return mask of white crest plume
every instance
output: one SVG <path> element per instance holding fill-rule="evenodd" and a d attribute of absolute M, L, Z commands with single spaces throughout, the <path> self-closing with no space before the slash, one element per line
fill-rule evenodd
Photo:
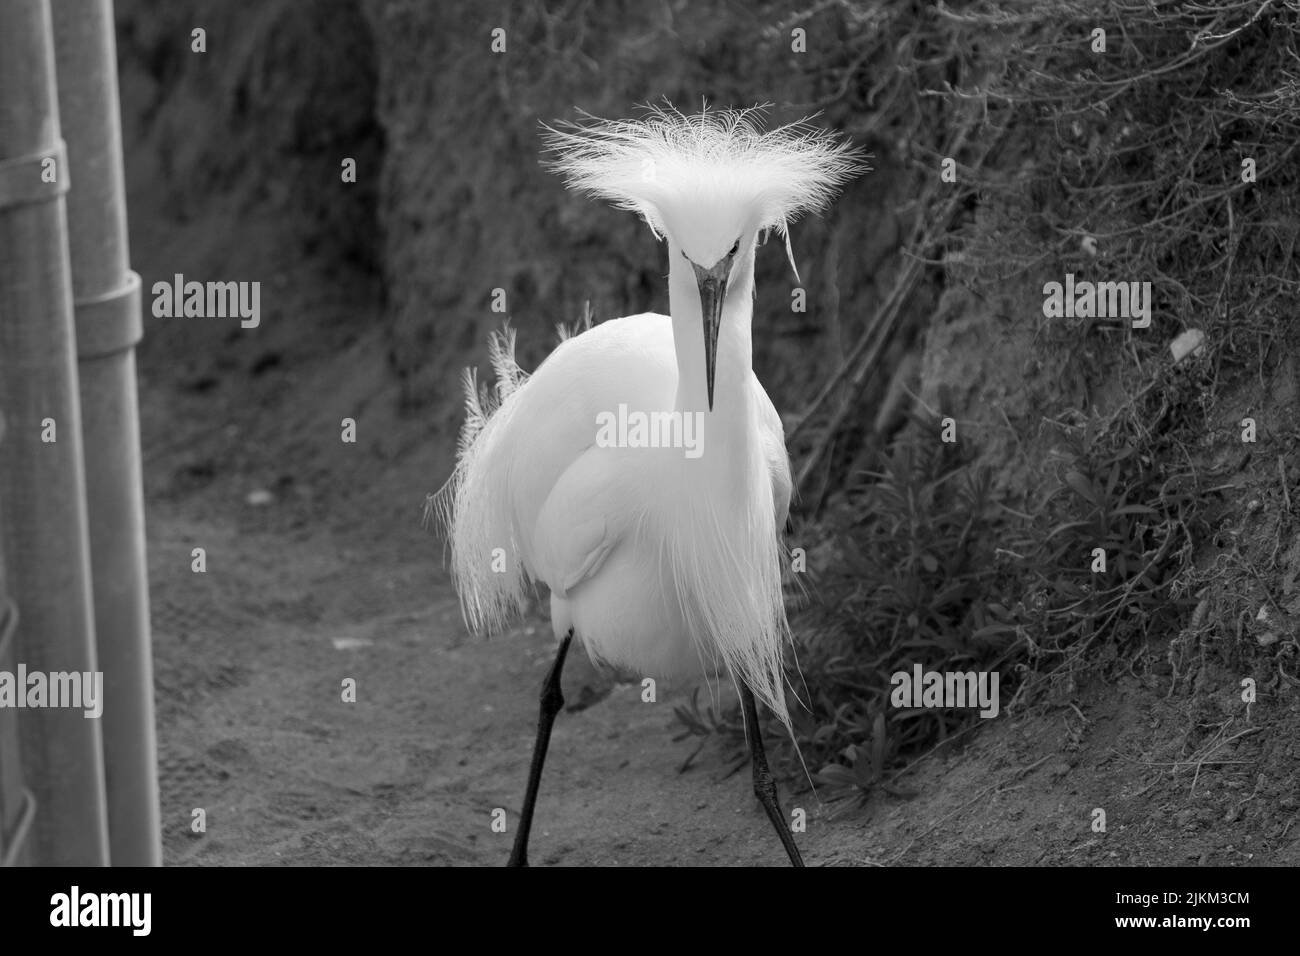
<path fill-rule="evenodd" d="M 705 109 L 689 116 L 669 107 L 646 107 L 646 116 L 635 120 L 605 120 L 585 114 L 583 123 L 565 123 L 559 130 L 546 127 L 547 165 L 564 176 L 570 188 L 639 213 L 660 237 L 678 213 L 705 203 L 732 200 L 757 214 L 752 229 L 773 229 L 785 236 L 788 224 L 804 213 L 822 210 L 846 181 L 866 170 L 865 155 L 831 131 L 812 126 L 807 119 L 763 132 L 759 124 L 765 107 L 736 110 Z"/>

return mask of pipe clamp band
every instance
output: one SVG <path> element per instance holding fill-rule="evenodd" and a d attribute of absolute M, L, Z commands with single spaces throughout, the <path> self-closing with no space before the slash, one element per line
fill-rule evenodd
<path fill-rule="evenodd" d="M 0 210 L 29 203 L 48 201 L 66 193 L 69 188 L 68 166 L 66 160 L 66 146 L 61 138 L 57 143 L 48 149 L 21 157 L 0 160 Z M 51 182 L 44 181 L 45 162 L 50 159 L 54 160 L 55 179 Z"/>
<path fill-rule="evenodd" d="M 135 271 L 127 271 L 125 285 L 104 295 L 77 300 L 74 307 L 78 358 L 83 359 L 107 356 L 133 347 L 141 340 L 143 328 L 141 314 L 141 279 Z"/>

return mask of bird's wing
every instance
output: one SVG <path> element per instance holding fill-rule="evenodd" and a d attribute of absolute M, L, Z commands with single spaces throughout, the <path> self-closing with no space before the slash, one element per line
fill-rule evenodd
<path fill-rule="evenodd" d="M 792 482 L 789 458 L 784 441 L 783 424 L 773 404 L 755 375 L 752 382 L 763 452 L 771 474 L 777 533 L 781 534 L 787 521 L 792 491 Z"/>
<path fill-rule="evenodd" d="M 605 561 L 634 525 L 639 509 L 627 471 L 628 459 L 613 450 L 591 446 L 561 474 L 540 510 L 533 539 L 536 543 L 536 576 L 544 580 L 553 593 L 561 597 L 598 572 Z"/>
<path fill-rule="evenodd" d="M 596 439 L 598 415 L 617 409 L 621 402 L 635 408 L 670 407 L 676 379 L 671 324 L 667 317 L 647 314 L 608 321 L 562 343 L 514 396 L 503 471 L 508 474 L 511 502 L 523 562 L 533 577 L 540 577 L 533 554 L 540 541 L 536 534 L 541 511 L 567 470 L 579 460 Z"/>
<path fill-rule="evenodd" d="M 453 574 L 471 628 L 491 631 L 503 626 L 527 602 L 527 579 L 541 579 L 562 588 L 568 576 L 593 573 L 603 559 L 600 541 L 617 531 L 574 519 L 598 511 L 561 510 L 574 523 L 555 538 L 567 549 L 592 559 L 588 564 L 567 553 L 552 556 L 547 567 L 568 569 L 559 577 L 542 574 L 536 552 L 543 541 L 535 538 L 542 509 L 565 475 L 594 443 L 599 415 L 626 403 L 634 407 L 670 408 L 677 378 L 670 318 L 645 314 L 608 321 L 562 343 L 540 367 L 507 395 L 462 452 L 450 493 L 444 500 Z M 496 556 L 503 550 L 506 556 L 504 573 Z"/>

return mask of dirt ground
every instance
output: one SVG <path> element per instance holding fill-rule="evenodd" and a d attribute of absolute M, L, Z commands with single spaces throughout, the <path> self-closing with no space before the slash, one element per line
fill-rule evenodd
<path fill-rule="evenodd" d="M 133 261 L 147 284 L 180 270 L 217 277 L 259 275 L 265 280 L 263 326 L 253 335 L 230 320 L 147 320 L 140 375 L 166 863 L 202 865 L 321 864 L 502 864 L 513 836 L 491 831 L 494 808 L 517 814 L 533 737 L 537 690 L 553 649 L 541 615 L 490 641 L 468 637 L 442 566 L 440 542 L 420 525 L 424 498 L 448 474 L 450 439 L 415 415 L 402 416 L 377 329 L 381 306 L 373 291 L 276 244 L 273 223 L 175 220 L 140 194 L 132 207 Z M 1300 864 L 1295 775 L 1300 753 L 1294 690 L 1263 691 L 1248 720 L 1235 698 L 1235 675 L 1222 673 L 1219 711 L 1193 710 L 1154 666 L 1115 683 L 1081 687 L 1071 706 L 988 721 L 970 741 L 920 762 L 893 793 L 876 793 L 865 806 L 824 805 L 793 775 L 783 786 L 784 802 L 808 810 L 808 830 L 798 838 L 809 865 L 927 865 Z M 577 653 L 565 678 L 569 701 L 589 704 L 557 721 L 530 852 L 534 865 L 782 865 L 785 859 L 755 799 L 734 746 L 711 737 L 697 757 L 671 712 L 689 690 L 682 687 L 643 704 L 639 687 L 602 680 Z M 306 339 L 280 317 L 305 309 L 316 332 Z M 358 442 L 339 440 L 344 416 L 358 420 Z M 342 701 L 343 679 L 356 679 L 357 702 Z M 206 833 L 190 830 L 195 808 L 206 810 Z M 192 571 L 194 548 L 206 550 L 206 573 Z M 1105 833 L 1092 829 L 1098 808 L 1106 811 Z M 1152 646 L 1149 661 L 1163 662 L 1168 648 Z"/>

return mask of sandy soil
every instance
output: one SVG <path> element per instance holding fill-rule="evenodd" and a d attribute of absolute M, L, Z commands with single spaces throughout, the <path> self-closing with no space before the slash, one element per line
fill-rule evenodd
<path fill-rule="evenodd" d="M 251 529 L 254 517 L 238 503 L 194 519 L 169 506 L 152 509 L 151 540 L 167 863 L 207 864 L 498 864 L 505 861 L 511 836 L 491 832 L 491 812 L 501 806 L 515 818 L 532 741 L 536 689 L 550 660 L 550 641 L 535 623 L 492 641 L 469 640 L 419 524 L 375 526 L 368 541 L 316 527 L 293 535 Z M 928 763 L 909 781 L 916 798 L 879 797 L 867 809 L 836 813 L 806 792 L 786 801 L 809 810 L 809 830 L 799 840 L 810 864 L 1227 864 L 1300 862 L 1292 826 L 1298 809 L 1294 796 L 1252 808 L 1258 767 L 1205 768 L 1194 793 L 1190 771 L 1175 778 L 1152 762 L 1170 727 L 1187 717 L 1139 680 L 1081 695 L 1086 724 L 1071 710 L 994 725 L 964 751 Z M 780 865 L 784 858 L 749 790 L 748 769 L 720 742 L 709 743 L 688 771 L 678 771 L 696 743 L 673 740 L 672 693 L 646 705 L 633 685 L 619 685 L 591 707 L 561 716 L 555 732 L 533 839 L 533 864 Z M 593 672 L 578 666 L 568 674 L 567 697 L 578 701 Z M 208 574 L 189 572 L 189 547 L 200 541 L 209 550 Z M 1108 833 L 1091 833 L 1089 816 L 1096 805 L 1108 809 Z M 208 811 L 208 833 L 191 834 L 188 821 L 195 806 Z M 357 703 L 342 703 L 339 685 L 346 676 L 357 680 Z M 1267 751 L 1294 759 L 1294 747 L 1275 739 Z M 1260 770 L 1266 797 L 1275 789 Z"/>

